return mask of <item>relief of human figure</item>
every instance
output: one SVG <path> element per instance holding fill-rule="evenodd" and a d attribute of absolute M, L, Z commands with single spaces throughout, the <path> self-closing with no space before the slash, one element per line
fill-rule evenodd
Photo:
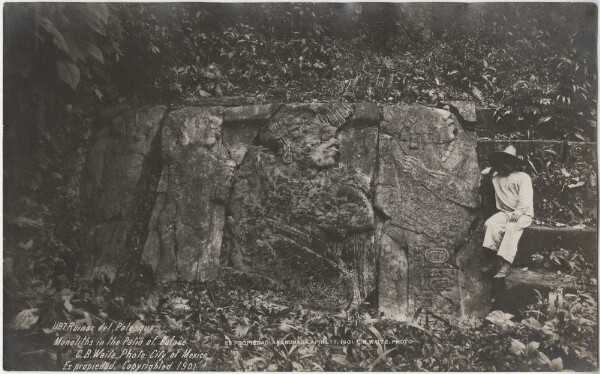
<path fill-rule="evenodd" d="M 351 113 L 351 107 L 343 105 L 308 104 L 284 106 L 259 133 L 257 145 L 249 149 L 237 175 L 230 204 L 233 221 L 232 227 L 235 243 L 231 259 L 235 267 L 270 279 L 281 284 L 305 302 L 335 307 L 360 302 L 375 286 L 374 212 L 368 197 L 370 188 L 368 179 L 356 172 L 351 165 L 339 165 L 339 131 Z"/>
<path fill-rule="evenodd" d="M 422 310 L 432 310 L 441 315 L 460 315 L 461 298 L 467 290 L 461 289 L 459 270 L 455 256 L 470 239 L 473 226 L 477 217 L 479 176 L 476 152 L 476 138 L 462 129 L 454 116 L 449 111 L 416 106 L 384 106 L 384 118 L 381 128 L 379 154 L 380 158 L 376 190 L 376 206 L 386 219 L 382 229 L 380 244 L 379 307 L 387 316 L 400 319 L 406 319 Z"/>
<path fill-rule="evenodd" d="M 162 135 L 162 146 L 163 168 L 158 187 L 158 193 L 149 224 L 147 237 L 142 256 L 142 262 L 152 268 L 156 281 L 204 281 L 214 279 L 219 271 L 221 243 L 225 221 L 225 208 L 231 186 L 235 164 L 221 142 L 222 108 L 187 107 L 170 113 L 165 120 Z"/>

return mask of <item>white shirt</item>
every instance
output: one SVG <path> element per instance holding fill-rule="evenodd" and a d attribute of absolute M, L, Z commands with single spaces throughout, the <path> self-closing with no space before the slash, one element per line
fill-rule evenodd
<path fill-rule="evenodd" d="M 495 191 L 496 207 L 500 210 L 509 213 L 515 212 L 518 214 L 529 216 L 533 218 L 534 214 L 533 207 L 533 191 L 531 178 L 525 172 L 513 172 L 507 176 L 499 176 L 497 172 L 493 175 L 492 180 Z"/>

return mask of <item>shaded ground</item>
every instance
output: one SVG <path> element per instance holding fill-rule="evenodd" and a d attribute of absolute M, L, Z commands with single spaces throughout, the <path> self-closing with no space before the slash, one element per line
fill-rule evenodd
<path fill-rule="evenodd" d="M 596 364 L 595 351 L 595 296 L 586 292 L 575 295 L 561 294 L 559 304 L 555 295 L 545 296 L 511 320 L 512 315 L 497 311 L 483 320 L 475 319 L 449 324 L 432 316 L 421 315 L 417 319 L 420 324 L 408 324 L 382 320 L 365 304 L 358 310 L 348 312 L 311 310 L 295 304 L 283 294 L 248 290 L 228 278 L 215 283 L 200 285 L 175 284 L 147 293 L 130 303 L 117 296 L 107 287 L 94 288 L 79 285 L 77 289 L 49 290 L 35 298 L 27 298 L 30 308 L 22 311 L 16 319 L 5 325 L 4 347 L 4 369 L 57 370 L 79 363 L 100 364 L 105 361 L 117 368 L 132 369 L 132 365 L 157 361 L 147 358 L 132 358 L 142 351 L 148 356 L 155 350 L 163 350 L 170 354 L 180 348 L 191 349 L 189 359 L 164 359 L 164 364 L 173 363 L 171 369 L 192 367 L 196 370 L 418 370 L 548 370 L 552 369 L 593 370 Z M 147 326 L 146 332 L 97 332 L 98 326 L 132 323 L 135 329 Z M 60 331 L 54 322 L 67 322 L 82 327 L 95 325 L 95 332 Z M 107 352 L 114 350 L 113 358 L 77 359 L 87 350 L 96 351 L 102 348 Z M 64 340 L 88 337 L 97 344 L 79 340 L 80 346 L 66 346 L 56 342 L 62 336 Z M 102 338 L 106 342 L 112 337 L 129 343 L 111 346 L 96 343 Z M 165 343 L 184 342 L 182 346 L 159 344 L 166 337 Z"/>

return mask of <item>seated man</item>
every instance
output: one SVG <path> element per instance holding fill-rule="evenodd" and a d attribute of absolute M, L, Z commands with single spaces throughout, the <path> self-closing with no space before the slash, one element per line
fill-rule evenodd
<path fill-rule="evenodd" d="M 494 278 L 502 278 L 506 276 L 516 254 L 519 240 L 525 228 L 531 225 L 533 216 L 533 193 L 531 177 L 520 170 L 522 162 L 516 155 L 516 148 L 509 145 L 504 151 L 491 153 L 489 157 L 491 167 L 484 170 L 482 174 L 491 174 L 495 193 L 496 206 L 500 211 L 489 218 L 485 223 L 486 230 L 482 248 L 492 255 L 496 252 L 495 260 L 492 260 L 490 264 L 482 269 L 483 272 L 490 272 L 494 269 L 500 268 Z"/>

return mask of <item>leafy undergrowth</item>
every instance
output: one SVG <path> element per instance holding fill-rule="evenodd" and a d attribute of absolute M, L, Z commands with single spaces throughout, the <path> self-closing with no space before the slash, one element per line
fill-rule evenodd
<path fill-rule="evenodd" d="M 484 319 L 473 318 L 452 324 L 437 324 L 434 318 L 421 319 L 419 324 L 396 322 L 379 318 L 376 311 L 365 307 L 349 312 L 309 310 L 288 300 L 284 294 L 257 291 L 217 281 L 200 285 L 178 284 L 166 285 L 131 302 L 117 296 L 106 286 L 92 288 L 79 281 L 77 289 L 64 289 L 21 304 L 23 308 L 16 316 L 5 319 L 4 369 L 36 370 L 89 369 L 94 367 L 75 367 L 77 363 L 114 365 L 100 368 L 131 370 L 138 364 L 158 361 L 150 358 L 156 350 L 165 352 L 164 366 L 155 369 L 310 371 L 390 370 L 480 371 L 535 370 L 594 370 L 597 364 L 595 335 L 597 330 L 595 297 L 586 293 L 572 295 L 555 292 L 531 305 L 520 321 L 508 313 L 494 311 Z M 102 348 L 107 356 L 113 348 L 114 357 L 79 359 L 89 349 L 93 351 Z M 129 326 L 123 331 L 98 331 L 99 326 L 111 324 Z M 77 327 L 95 326 L 92 332 L 64 331 L 70 322 Z M 64 340 L 80 338 L 79 346 L 56 344 L 61 336 Z M 180 356 L 170 361 L 169 356 L 181 348 L 188 351 L 187 360 Z M 122 341 L 119 345 L 106 345 L 110 338 Z M 126 332 L 145 327 L 143 332 Z M 83 340 L 86 336 L 96 344 Z"/>
<path fill-rule="evenodd" d="M 538 197 L 534 201 L 534 209 L 536 216 L 536 224 L 559 227 L 580 225 L 593 227 L 597 225 L 597 200 L 596 163 L 595 148 L 573 147 L 570 160 L 566 163 L 553 149 L 547 149 L 530 152 L 525 158 L 525 169 L 532 178 L 534 185 L 535 193 Z"/>

